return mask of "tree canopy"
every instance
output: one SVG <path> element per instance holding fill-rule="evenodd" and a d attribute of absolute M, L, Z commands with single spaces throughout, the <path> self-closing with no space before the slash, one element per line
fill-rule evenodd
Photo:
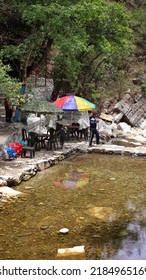
<path fill-rule="evenodd" d="M 35 73 L 35 74 L 53 78 L 56 91 L 71 92 L 82 95 L 86 95 L 96 93 L 96 88 L 98 81 L 109 74 L 114 76 L 132 50 L 133 34 L 131 27 L 131 14 L 124 5 L 115 2 L 111 2 L 103 0 L 66 0 L 62 1 L 58 0 L 21 0 L 23 1 L 15 0 L 0 0 L 0 13 L 3 15 L 0 18 L 1 30 L 1 50 L 0 55 L 4 64 L 10 64 L 13 70 L 9 73 L 22 82 L 26 80 L 30 73 Z"/>
<path fill-rule="evenodd" d="M 19 105 L 22 101 L 23 103 L 24 97 L 20 94 L 21 84 L 15 79 L 10 77 L 9 73 L 11 69 L 10 68 L 8 65 L 4 65 L 2 61 L 0 59 L 0 90 L 1 96 L 9 98 L 11 98 L 11 100 L 12 104 L 17 105 Z"/>

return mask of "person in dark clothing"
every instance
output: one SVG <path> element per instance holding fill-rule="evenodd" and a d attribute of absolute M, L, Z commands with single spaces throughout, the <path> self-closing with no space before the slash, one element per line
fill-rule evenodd
<path fill-rule="evenodd" d="M 8 100 L 7 99 L 6 97 L 4 102 L 5 112 L 6 122 L 11 122 L 11 120 L 13 112 L 12 108 Z"/>
<path fill-rule="evenodd" d="M 90 118 L 90 133 L 89 146 L 92 146 L 92 143 L 94 135 L 96 136 L 96 144 L 99 144 L 99 134 L 97 130 L 97 122 L 95 116 L 95 114 L 93 114 Z"/>
<path fill-rule="evenodd" d="M 58 132 L 59 136 L 60 145 L 61 149 L 63 148 L 66 137 L 66 133 L 64 128 L 62 124 L 60 124 L 60 128 Z"/>

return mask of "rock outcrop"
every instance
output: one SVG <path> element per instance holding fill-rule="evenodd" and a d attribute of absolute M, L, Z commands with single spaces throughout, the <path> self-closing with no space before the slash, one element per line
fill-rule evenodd
<path fill-rule="evenodd" d="M 116 120 L 116 116 L 118 113 L 118 117 L 120 113 L 121 115 L 121 120 L 124 121 L 132 126 L 140 127 L 145 119 L 146 117 L 146 97 L 141 94 L 139 94 L 133 98 L 128 92 L 123 98 L 123 99 L 118 102 L 115 106 L 113 112 Z M 118 120 L 119 122 L 119 119 Z"/>
<path fill-rule="evenodd" d="M 110 107 L 110 113 L 109 115 L 107 110 L 106 113 L 102 112 L 99 119 L 99 131 L 101 135 L 101 138 L 106 139 L 108 139 L 118 137 L 128 139 L 132 139 L 130 140 L 141 142 L 144 146 L 146 143 L 146 97 L 142 93 L 138 93 L 133 96 L 128 92 L 127 92 L 120 101 L 119 101 L 113 106 L 112 111 Z"/>

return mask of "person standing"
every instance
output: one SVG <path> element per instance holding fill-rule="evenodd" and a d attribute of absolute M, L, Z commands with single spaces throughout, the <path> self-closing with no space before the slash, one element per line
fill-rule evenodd
<path fill-rule="evenodd" d="M 93 113 L 93 114 L 90 118 L 90 133 L 89 146 L 92 146 L 92 142 L 95 134 L 96 137 L 96 144 L 99 144 L 99 134 L 97 130 L 97 122 L 95 117 L 95 113 Z"/>
<path fill-rule="evenodd" d="M 60 130 L 58 131 L 60 144 L 61 150 L 63 148 L 66 137 L 66 133 L 64 128 L 62 124 L 60 124 Z"/>
<path fill-rule="evenodd" d="M 5 112 L 6 122 L 11 122 L 11 120 L 13 112 L 11 105 L 7 98 L 5 98 L 4 102 Z"/>

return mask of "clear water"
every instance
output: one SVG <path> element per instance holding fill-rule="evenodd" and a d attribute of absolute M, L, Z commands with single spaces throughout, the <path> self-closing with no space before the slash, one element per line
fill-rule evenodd
<path fill-rule="evenodd" d="M 15 189 L 22 191 L 24 195 L 7 203 L 0 203 L 0 226 L 1 230 L 0 235 L 0 259 L 83 259 L 95 260 L 100 259 L 146 259 L 146 162 L 145 158 L 126 157 L 109 155 L 90 154 L 76 156 L 38 174 L 30 180 L 22 183 Z M 57 250 L 61 248 L 70 248 L 85 245 L 85 254 L 63 257 L 57 255 Z M 59 230 L 64 227 L 69 229 L 68 234 L 59 234 Z"/>

